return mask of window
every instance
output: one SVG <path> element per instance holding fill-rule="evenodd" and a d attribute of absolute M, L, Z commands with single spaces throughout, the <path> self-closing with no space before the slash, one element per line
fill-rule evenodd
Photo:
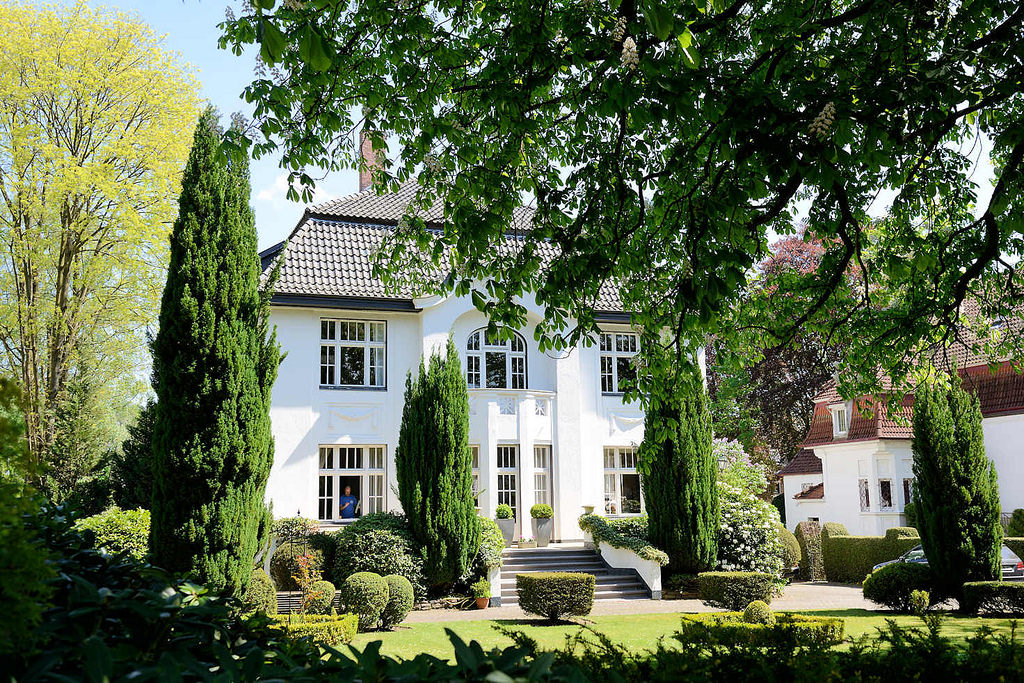
<path fill-rule="evenodd" d="M 383 446 L 319 446 L 319 491 L 318 518 L 322 520 L 334 520 L 342 518 L 337 503 L 346 486 L 350 488 L 352 496 L 357 498 L 356 516 L 385 510 L 385 450 Z"/>
<path fill-rule="evenodd" d="M 534 447 L 534 484 L 535 502 L 539 504 L 551 504 L 550 478 L 551 460 L 551 446 L 547 445 L 539 445 Z"/>
<path fill-rule="evenodd" d="M 846 437 L 849 431 L 850 413 L 851 404 L 846 403 L 830 406 L 829 409 L 832 415 L 833 431 L 834 437 Z"/>
<path fill-rule="evenodd" d="M 515 516 L 517 516 L 517 494 L 518 456 L 518 445 L 498 445 L 497 450 L 497 465 L 498 493 L 497 500 L 498 504 L 505 504 L 511 507 Z"/>
<path fill-rule="evenodd" d="M 601 333 L 600 339 L 601 388 L 603 393 L 623 393 L 625 386 L 625 380 L 633 380 L 636 375 L 634 360 L 639 348 L 638 334 L 630 333 Z"/>
<path fill-rule="evenodd" d="M 903 492 L 903 498 L 904 506 L 911 503 L 913 499 L 912 496 L 912 491 L 913 479 L 909 478 L 905 478 L 902 482 Z"/>
<path fill-rule="evenodd" d="M 811 488 L 815 485 L 814 484 L 809 482 L 804 482 L 802 483 L 801 484 L 801 490 L 802 492 L 806 492 Z"/>
<path fill-rule="evenodd" d="M 893 508 L 892 483 L 890 479 L 879 479 L 879 492 L 880 510 L 892 510 Z"/>
<path fill-rule="evenodd" d="M 858 483 L 859 489 L 860 511 L 870 511 L 870 500 L 868 480 L 866 479 L 860 479 Z"/>
<path fill-rule="evenodd" d="M 386 375 L 385 365 L 386 349 L 386 323 L 380 322 L 321 319 L 320 360 L 320 385 L 335 387 L 384 387 Z"/>
<path fill-rule="evenodd" d="M 635 448 L 605 447 L 604 452 L 605 513 L 610 515 L 625 514 L 640 514 L 643 507 L 639 474 L 637 470 L 637 453 Z"/>
<path fill-rule="evenodd" d="M 479 388 L 483 386 L 495 388 L 526 389 L 526 345 L 522 336 L 515 332 L 506 328 L 499 328 L 492 333 L 487 333 L 485 329 L 480 329 L 473 332 L 467 340 L 466 365 L 466 373 L 467 385 L 471 388 Z"/>
<path fill-rule="evenodd" d="M 471 460 L 472 482 L 472 493 L 475 500 L 480 495 L 480 464 L 479 457 L 480 447 L 477 445 L 470 445 Z"/>

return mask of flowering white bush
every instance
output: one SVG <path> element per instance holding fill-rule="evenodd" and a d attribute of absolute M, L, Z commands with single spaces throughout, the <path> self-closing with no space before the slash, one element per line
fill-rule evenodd
<path fill-rule="evenodd" d="M 782 546 L 776 533 L 780 520 L 778 510 L 760 496 L 767 490 L 767 478 L 763 468 L 752 463 L 739 443 L 716 438 L 712 449 L 719 463 L 718 486 L 721 523 L 719 537 L 719 568 L 728 571 L 756 571 L 780 575 L 783 569 Z"/>

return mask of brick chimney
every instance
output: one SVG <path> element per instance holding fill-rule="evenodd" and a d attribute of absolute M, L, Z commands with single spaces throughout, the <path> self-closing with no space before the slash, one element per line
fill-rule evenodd
<path fill-rule="evenodd" d="M 360 130 L 360 153 L 362 162 L 360 166 L 359 177 L 359 191 L 362 192 L 371 188 L 372 184 L 371 168 L 377 167 L 377 158 L 373 148 L 371 138 L 365 127 Z"/>

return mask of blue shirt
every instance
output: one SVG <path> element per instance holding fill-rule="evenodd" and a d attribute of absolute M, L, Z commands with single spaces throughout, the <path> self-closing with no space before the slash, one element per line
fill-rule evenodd
<path fill-rule="evenodd" d="M 341 518 L 354 518 L 358 499 L 353 496 L 342 495 L 339 499 L 339 505 Z M 345 506 L 346 502 L 350 504 L 346 508 Z"/>

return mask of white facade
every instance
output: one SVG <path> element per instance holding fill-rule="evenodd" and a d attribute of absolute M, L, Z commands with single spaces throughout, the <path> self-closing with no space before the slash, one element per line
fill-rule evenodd
<path fill-rule="evenodd" d="M 488 323 L 466 298 L 415 299 L 415 311 L 382 311 L 274 304 L 271 315 L 285 357 L 272 396 L 271 416 L 275 441 L 275 458 L 266 493 L 276 516 L 300 515 L 337 523 L 339 489 L 347 483 L 353 486 L 362 514 L 379 509 L 399 512 L 394 456 L 401 422 L 406 374 L 417 369 L 421 358 L 444 346 L 452 335 L 465 371 L 471 335 Z M 499 499 L 515 503 L 519 535 L 530 536 L 529 509 L 541 496 L 554 508 L 554 539 L 575 541 L 583 536 L 576 522 L 585 505 L 617 514 L 641 504 L 633 454 L 643 437 L 643 413 L 614 392 L 602 391 L 602 354 L 607 370 L 615 355 L 594 344 L 558 354 L 538 351 L 533 332 L 542 315 L 535 303 L 526 302 L 529 312 L 527 328 L 517 330 L 525 344 L 525 386 L 510 376 L 523 368 L 510 360 L 506 371 L 508 388 L 470 388 L 470 445 L 478 449 L 480 514 L 493 518 Z M 374 364 L 372 386 L 342 388 L 320 384 L 323 379 L 339 382 L 338 356 L 344 353 L 364 354 L 363 348 L 321 349 L 324 322 L 333 322 L 332 331 L 351 322 L 384 323 L 382 344 L 380 326 L 360 328 L 364 344 L 378 350 L 366 352 L 367 366 Z M 606 324 L 602 332 L 630 334 L 626 324 Z M 321 366 L 335 366 L 334 376 L 321 376 Z"/>

